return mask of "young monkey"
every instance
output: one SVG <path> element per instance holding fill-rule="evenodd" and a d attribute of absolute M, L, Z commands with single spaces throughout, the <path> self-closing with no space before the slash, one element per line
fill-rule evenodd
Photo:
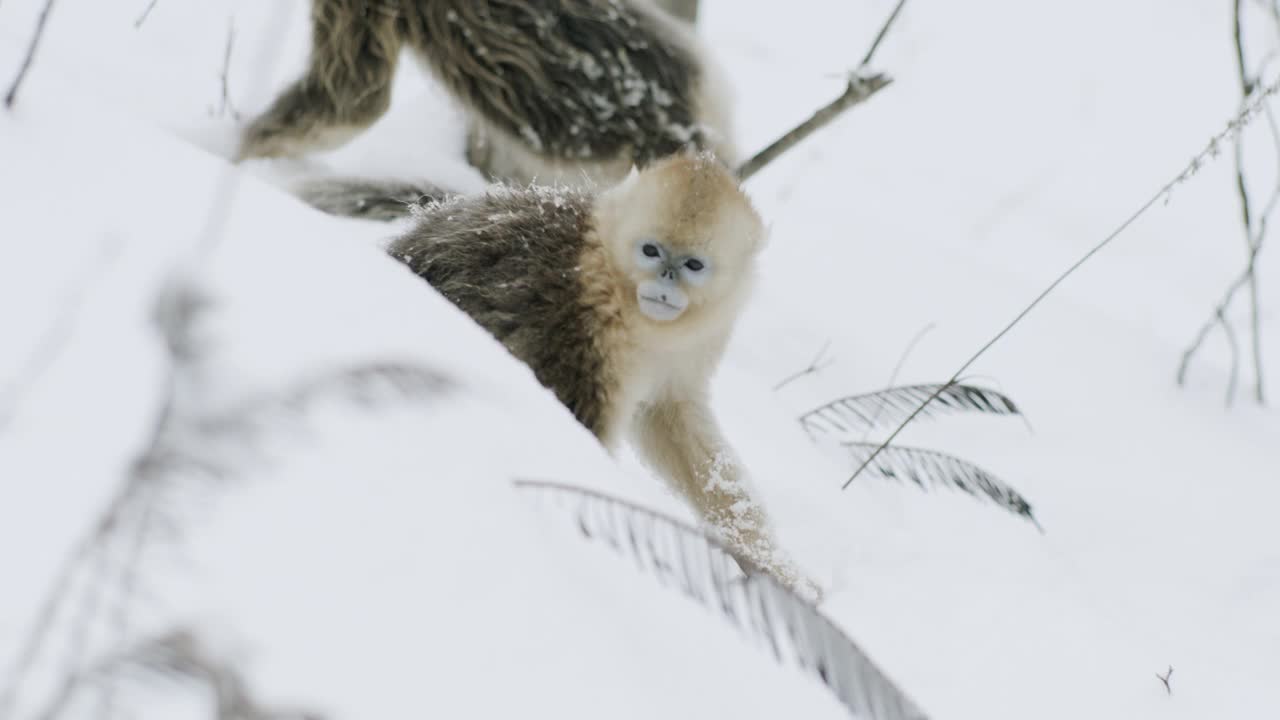
<path fill-rule="evenodd" d="M 789 587 L 816 592 L 774 546 L 764 511 L 749 492 L 734 454 L 722 438 L 708 404 L 709 380 L 724 351 L 734 323 L 751 290 L 756 256 L 766 238 L 762 222 L 731 173 L 709 155 L 680 154 L 658 161 L 598 195 L 578 189 L 540 187 L 491 189 L 487 194 L 427 206 L 412 229 L 387 250 L 493 334 L 611 450 L 628 437 L 644 461 L 660 474 L 729 546 L 745 570 L 770 573 Z"/>
<path fill-rule="evenodd" d="M 244 133 L 238 158 L 293 156 L 341 146 L 377 120 L 390 106 L 392 85 L 401 49 L 407 46 L 468 112 L 468 160 L 490 178 L 521 183 L 614 183 L 631 169 L 690 146 L 715 151 L 724 163 L 736 160 L 729 139 L 726 91 L 688 25 L 659 10 L 645 0 L 311 0 L 312 48 L 307 70 Z"/>

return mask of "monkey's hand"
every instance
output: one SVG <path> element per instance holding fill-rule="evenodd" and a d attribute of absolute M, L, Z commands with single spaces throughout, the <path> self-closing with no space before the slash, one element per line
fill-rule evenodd
<path fill-rule="evenodd" d="M 792 592 L 815 605 L 821 604 L 823 597 L 823 592 L 821 587 L 807 576 L 780 550 L 761 532 L 757 529 L 752 542 L 744 545 L 740 536 L 737 542 L 726 538 L 740 567 L 749 575 L 767 575 Z"/>

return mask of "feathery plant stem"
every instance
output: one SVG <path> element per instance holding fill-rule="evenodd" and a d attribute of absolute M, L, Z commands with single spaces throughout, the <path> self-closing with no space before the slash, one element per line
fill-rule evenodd
<path fill-rule="evenodd" d="M 1063 282 L 1078 269 L 1123 233 L 1160 201 L 1168 199 L 1174 188 L 1192 177 L 1208 162 L 1219 154 L 1223 142 L 1235 138 L 1263 109 L 1266 99 L 1280 91 L 1280 76 L 1274 81 L 1257 92 L 1251 101 L 1245 103 L 1240 112 L 1229 121 L 1225 129 L 1213 136 L 1203 149 L 1174 177 L 1157 191 L 1114 230 L 1062 273 L 993 337 L 983 345 L 953 373 L 946 383 L 941 385 L 904 420 L 896 428 L 859 466 L 841 487 L 845 490 L 858 477 L 939 394 L 958 382 L 961 376 L 992 347 L 1001 340 Z"/>
<path fill-rule="evenodd" d="M 795 666 L 820 680 L 855 717 L 871 720 L 927 720 L 927 716 L 842 629 L 828 619 L 811 601 L 780 584 L 770 573 L 741 575 L 731 551 L 717 538 L 684 521 L 610 495 L 567 484 L 517 479 L 512 484 L 521 491 L 551 498 L 558 506 L 571 512 L 583 537 L 604 543 L 648 573 L 719 615 L 747 636 L 761 644 L 778 662 Z"/>

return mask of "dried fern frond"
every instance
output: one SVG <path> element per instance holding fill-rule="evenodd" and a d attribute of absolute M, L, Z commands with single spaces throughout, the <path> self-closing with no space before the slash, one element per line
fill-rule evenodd
<path fill-rule="evenodd" d="M 182 686 L 188 686 L 197 691 L 201 700 L 209 705 L 212 717 L 218 720 L 322 720 L 325 716 L 310 710 L 284 710 L 272 708 L 255 698 L 249 683 L 236 663 L 213 652 L 189 629 L 179 628 L 150 639 L 113 662 L 118 665 L 144 671 Z"/>
<path fill-rule="evenodd" d="M 430 396 L 449 387 L 450 383 L 443 375 L 429 368 L 390 362 L 379 362 L 345 368 L 304 380 L 284 390 L 257 395 L 231 410 L 195 419 L 191 425 L 200 433 L 234 432 L 237 427 L 261 426 L 264 422 L 283 419 L 287 416 L 301 414 L 321 402 L 332 399 L 367 407 L 398 399 L 412 399 Z"/>
<path fill-rule="evenodd" d="M 935 488 L 957 489 L 979 499 L 985 499 L 1028 520 L 1043 532 L 1042 528 L 1032 513 L 1031 505 L 1018 491 L 983 469 L 965 460 L 945 453 L 920 448 L 892 445 L 884 448 L 865 470 L 885 478 L 913 483 L 926 492 Z M 844 444 L 858 467 L 874 454 L 879 443 L 849 442 Z"/>
<path fill-rule="evenodd" d="M 587 538 L 601 540 L 668 585 L 674 585 L 689 597 L 712 609 L 749 637 L 769 648 L 780 663 L 793 663 L 820 678 L 854 716 L 871 720 L 923 720 L 927 716 L 866 656 L 851 639 L 812 604 L 765 574 L 743 577 L 732 555 L 720 542 L 687 523 L 625 501 L 582 488 L 556 483 L 516 480 L 515 487 L 551 498 L 574 514 L 579 529 Z"/>
<path fill-rule="evenodd" d="M 271 433 L 294 428 L 306 409 L 326 398 L 369 406 L 396 399 L 430 396 L 450 386 L 446 377 L 429 368 L 391 363 L 362 365 L 325 374 L 277 392 L 262 394 L 228 412 L 201 413 L 199 408 L 185 408 L 175 401 L 176 373 L 187 370 L 189 360 L 198 356 L 201 347 L 186 332 L 199 307 L 193 295 L 175 295 L 162 324 L 173 329 L 166 335 L 174 357 L 188 352 L 188 360 L 175 361 L 163 403 L 154 420 L 147 448 L 134 459 L 116 492 L 61 568 L 19 650 L 10 676 L 0 678 L 0 717 L 8 717 L 32 667 L 47 649 L 58 617 L 69 602 L 79 605 L 80 623 L 87 627 L 106 617 L 98 604 L 84 599 L 110 594 L 125 608 L 137 579 L 140 558 L 160 528 L 168 535 L 178 532 L 181 511 L 193 507 L 206 507 L 220 487 L 217 483 L 185 481 L 194 476 L 223 482 L 244 469 L 246 461 Z M 130 544 L 125 560 L 116 560 L 116 572 L 85 580 L 116 540 Z M 72 661 L 83 660 L 75 652 Z"/>
<path fill-rule="evenodd" d="M 171 686 L 163 689 L 169 694 L 176 690 L 187 695 L 205 711 L 201 715 L 220 720 L 322 720 L 325 716 L 311 710 L 283 710 L 267 706 L 257 699 L 237 663 L 212 652 L 192 630 L 179 627 L 133 644 L 119 651 L 108 654 L 80 672 L 68 673 L 35 717 L 45 720 L 58 720 L 69 715 L 79 717 L 70 712 L 85 695 L 97 694 L 96 717 L 129 716 L 129 712 L 116 706 L 115 690 L 123 681 L 154 686 L 158 680 Z"/>
<path fill-rule="evenodd" d="M 942 384 L 921 384 L 894 387 L 870 393 L 843 397 L 823 405 L 800 416 L 799 421 L 807 431 L 826 434 L 843 435 L 870 429 L 878 425 L 898 423 L 907 417 L 938 391 Z M 997 391 L 966 384 L 953 384 L 944 388 L 921 412 L 921 417 L 952 412 L 974 412 L 1001 415 L 1021 415 L 1020 411 L 1011 399 Z"/>
<path fill-rule="evenodd" d="M 367 408 L 394 401 L 428 398 L 447 389 L 451 381 L 433 369 L 405 364 L 382 362 L 345 368 L 304 380 L 282 390 L 259 394 L 229 410 L 209 414 L 190 416 L 180 414 L 172 429 L 144 460 L 161 463 L 172 470 L 182 466 L 197 473 L 214 477 L 232 474 L 234 469 L 233 457 L 257 450 L 263 437 L 283 429 L 296 427 L 305 417 L 306 412 L 323 402 L 334 400 Z"/>

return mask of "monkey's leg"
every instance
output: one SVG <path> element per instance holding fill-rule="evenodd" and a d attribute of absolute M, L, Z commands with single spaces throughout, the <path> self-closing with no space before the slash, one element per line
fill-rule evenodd
<path fill-rule="evenodd" d="M 698 0 L 655 0 L 657 5 L 674 16 L 686 21 L 692 24 L 696 22 L 698 7 Z"/>
<path fill-rule="evenodd" d="M 390 105 L 392 84 L 403 37 L 399 26 L 397 4 L 391 0 L 312 0 L 312 49 L 306 73 L 275 100 L 271 106 L 246 129 L 237 158 L 297 156 L 311 151 L 335 148 L 344 144 L 383 115 Z"/>
<path fill-rule="evenodd" d="M 662 474 L 693 507 L 706 524 L 710 525 L 734 553 L 735 558 L 748 574 L 767 572 L 785 586 L 814 597 L 818 589 L 801 575 L 775 546 L 764 511 L 741 481 L 737 461 L 724 441 L 705 402 L 698 398 L 677 400 L 670 399 L 642 408 L 635 419 L 633 430 L 637 447 L 645 461 Z"/>
<path fill-rule="evenodd" d="M 492 143 L 486 133 L 479 123 L 472 121 L 468 127 L 466 141 L 466 158 L 468 163 L 491 180 L 495 179 L 491 170 Z"/>

